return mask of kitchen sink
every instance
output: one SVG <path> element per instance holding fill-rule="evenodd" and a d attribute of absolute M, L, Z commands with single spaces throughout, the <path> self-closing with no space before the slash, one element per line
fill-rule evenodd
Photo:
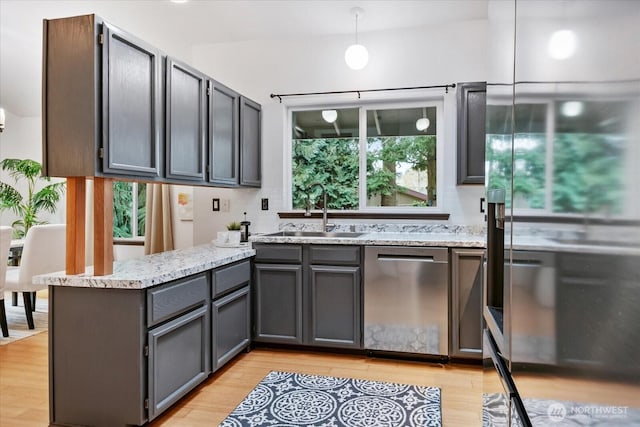
<path fill-rule="evenodd" d="M 352 232 L 333 232 L 311 231 L 281 231 L 274 233 L 267 234 L 264 236 L 275 237 L 316 237 L 339 238 L 356 238 L 361 236 L 366 233 Z"/>

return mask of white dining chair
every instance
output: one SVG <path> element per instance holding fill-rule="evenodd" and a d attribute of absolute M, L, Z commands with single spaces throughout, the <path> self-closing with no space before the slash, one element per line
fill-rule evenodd
<path fill-rule="evenodd" d="M 4 338 L 9 336 L 4 299 L 7 264 L 10 249 L 12 233 L 13 232 L 12 227 L 4 226 L 0 226 L 0 327 Z"/>
<path fill-rule="evenodd" d="M 66 224 L 49 224 L 45 225 L 37 225 L 30 228 L 26 235 L 19 267 L 8 267 L 5 285 L 7 291 L 22 292 L 25 312 L 29 329 L 35 329 L 32 312 L 35 308 L 35 302 L 32 302 L 31 293 L 39 290 L 46 289 L 46 285 L 35 285 L 32 280 L 33 276 L 65 270 L 66 244 Z"/>

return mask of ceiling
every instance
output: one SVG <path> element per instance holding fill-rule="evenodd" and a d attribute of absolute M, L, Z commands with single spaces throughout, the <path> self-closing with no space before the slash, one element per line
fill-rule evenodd
<path fill-rule="evenodd" d="M 359 32 L 363 33 L 425 26 L 463 20 L 487 19 L 487 0 L 382 0 L 366 1 L 336 0 L 291 0 L 217 1 L 193 0 L 183 4 L 172 3 L 168 0 L 118 0 L 102 1 L 70 0 L 66 1 L 52 0 L 0 0 L 0 106 L 13 114 L 21 116 L 38 116 L 40 112 L 42 24 L 43 19 L 94 13 L 169 53 L 183 57 L 194 45 L 265 39 L 300 39 L 342 34 L 346 36 L 353 34 L 355 21 L 349 10 L 356 5 L 366 11 L 359 21 Z"/>

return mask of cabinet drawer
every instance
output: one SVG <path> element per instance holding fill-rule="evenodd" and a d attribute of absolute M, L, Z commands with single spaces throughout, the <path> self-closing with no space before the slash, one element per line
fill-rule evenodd
<path fill-rule="evenodd" d="M 296 263 L 302 263 L 302 246 L 298 245 L 275 244 L 273 245 L 255 245 L 256 254 L 255 261 L 259 262 Z"/>
<path fill-rule="evenodd" d="M 159 286 L 147 291 L 147 325 L 150 327 L 184 312 L 198 305 L 203 304 L 209 300 L 208 293 L 208 282 L 206 273 L 202 273 L 185 279 Z"/>
<path fill-rule="evenodd" d="M 360 246 L 328 245 L 311 245 L 309 250 L 310 258 L 310 264 L 346 265 L 360 265 Z"/>
<path fill-rule="evenodd" d="M 249 282 L 251 274 L 250 261 L 244 261 L 244 262 L 230 266 L 217 269 L 212 272 L 212 299 L 228 291 L 246 283 Z"/>

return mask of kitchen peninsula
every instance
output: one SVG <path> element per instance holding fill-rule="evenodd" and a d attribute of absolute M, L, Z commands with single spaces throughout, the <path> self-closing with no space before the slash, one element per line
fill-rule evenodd
<path fill-rule="evenodd" d="M 50 349 L 50 420 L 52 425 L 141 425 L 155 418 L 243 349 L 250 344 L 250 298 L 249 287 L 251 268 L 249 259 L 256 253 L 250 248 L 219 248 L 209 244 L 114 263 L 114 274 L 103 276 L 54 274 L 35 278 L 36 283 L 49 285 L 50 311 L 49 331 Z"/>

